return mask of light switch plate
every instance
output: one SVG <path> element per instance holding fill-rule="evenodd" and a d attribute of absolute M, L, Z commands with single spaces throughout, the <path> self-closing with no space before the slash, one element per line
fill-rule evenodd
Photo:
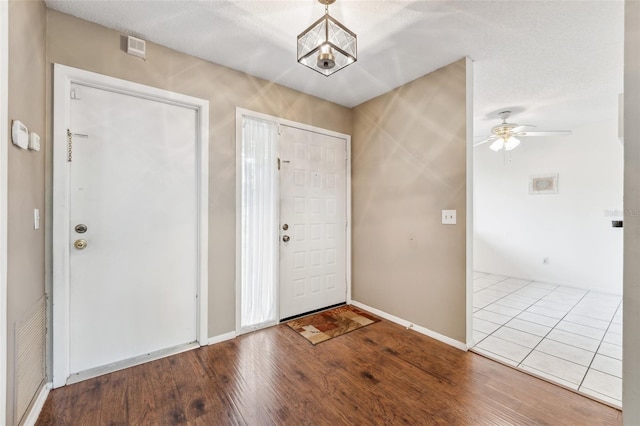
<path fill-rule="evenodd" d="M 442 210 L 442 224 L 446 224 L 455 225 L 456 223 L 456 210 Z"/>
<path fill-rule="evenodd" d="M 40 136 L 36 133 L 31 131 L 30 135 L 28 148 L 31 150 L 35 151 L 39 151 L 40 149 Z"/>

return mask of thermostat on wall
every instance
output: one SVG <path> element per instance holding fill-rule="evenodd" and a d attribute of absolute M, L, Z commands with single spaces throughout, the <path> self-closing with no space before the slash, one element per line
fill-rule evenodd
<path fill-rule="evenodd" d="M 29 133 L 27 128 L 24 124 L 17 120 L 13 120 L 12 125 L 12 140 L 13 144 L 23 149 L 27 149 L 29 144 Z"/>

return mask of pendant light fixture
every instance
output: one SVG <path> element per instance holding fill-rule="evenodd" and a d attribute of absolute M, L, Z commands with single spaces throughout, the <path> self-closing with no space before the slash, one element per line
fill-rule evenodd
<path fill-rule="evenodd" d="M 325 5 L 325 15 L 316 21 L 297 37 L 297 58 L 298 62 L 324 75 L 328 76 L 357 61 L 357 36 L 342 24 L 329 15 L 328 7 L 336 0 L 318 0 L 318 2 Z"/>

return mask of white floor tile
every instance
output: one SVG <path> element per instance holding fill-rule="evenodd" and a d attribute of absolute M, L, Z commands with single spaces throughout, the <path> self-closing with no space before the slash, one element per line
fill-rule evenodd
<path fill-rule="evenodd" d="M 587 388 L 617 400 L 622 400 L 622 379 L 596 370 L 590 369 L 586 375 L 582 384 L 581 388 Z"/>
<path fill-rule="evenodd" d="M 559 321 L 559 319 L 549 317 L 525 311 L 516 317 L 518 318 L 527 321 L 551 327 L 555 326 Z"/>
<path fill-rule="evenodd" d="M 535 313 L 541 315 L 547 316 L 553 318 L 560 319 L 564 317 L 570 309 L 562 310 L 558 310 L 541 307 L 536 304 L 527 309 L 527 312 Z"/>
<path fill-rule="evenodd" d="M 479 278 L 474 280 L 473 285 L 475 291 L 495 285 L 498 281 L 491 280 L 484 278 Z"/>
<path fill-rule="evenodd" d="M 598 354 L 594 358 L 590 368 L 612 375 L 617 377 L 622 378 L 622 361 L 617 359 L 612 358 Z"/>
<path fill-rule="evenodd" d="M 553 290 L 557 288 L 558 286 L 553 284 L 538 282 L 534 281 L 529 284 L 530 286 L 540 288 L 546 290 Z"/>
<path fill-rule="evenodd" d="M 528 355 L 524 361 L 522 361 L 522 365 L 527 366 L 559 378 L 575 385 L 579 385 L 583 378 L 587 369 L 587 367 L 549 355 L 545 353 L 534 350 L 531 354 Z"/>
<path fill-rule="evenodd" d="M 608 329 L 608 333 L 609 332 L 619 333 L 622 334 L 622 324 L 612 323 L 611 323 Z"/>
<path fill-rule="evenodd" d="M 531 349 L 505 340 L 492 336 L 487 337 L 481 342 L 476 347 L 504 357 L 513 361 L 519 362 L 523 360 L 531 350 Z"/>
<path fill-rule="evenodd" d="M 578 389 L 578 385 L 567 381 L 560 378 L 547 373 L 543 372 L 531 367 L 521 364 L 518 368 L 528 372 L 536 376 L 564 386 L 570 389 L 576 390 Z"/>
<path fill-rule="evenodd" d="M 611 344 L 603 341 L 597 351 L 598 353 L 615 359 L 622 360 L 622 346 Z"/>
<path fill-rule="evenodd" d="M 512 328 L 532 334 L 540 336 L 544 336 L 552 329 L 549 327 L 522 320 L 515 318 L 508 322 L 505 326 Z"/>
<path fill-rule="evenodd" d="M 611 321 L 615 313 L 607 309 L 585 306 L 577 306 L 572 309 L 572 312 L 581 315 L 591 318 L 607 321 Z"/>
<path fill-rule="evenodd" d="M 482 309 L 474 314 L 474 318 L 482 319 L 488 321 L 498 324 L 502 325 L 509 321 L 513 317 L 506 315 L 504 315 Z"/>
<path fill-rule="evenodd" d="M 587 326 L 566 321 L 562 320 L 556 325 L 556 329 L 565 331 L 594 339 L 601 340 L 606 332 L 600 329 Z"/>
<path fill-rule="evenodd" d="M 540 299 L 549 294 L 549 291 L 547 290 L 542 289 L 529 286 L 526 287 L 516 291 L 514 294 Z"/>
<path fill-rule="evenodd" d="M 504 315 L 511 317 L 514 317 L 522 312 L 522 311 L 523 310 L 519 309 L 512 308 L 495 303 L 485 306 L 485 310 Z"/>
<path fill-rule="evenodd" d="M 502 326 L 497 324 L 474 317 L 473 320 L 473 330 L 488 334 L 492 333 L 496 330 Z"/>
<path fill-rule="evenodd" d="M 601 341 L 570 333 L 562 330 L 554 329 L 547 336 L 547 338 L 553 340 L 590 351 L 596 351 Z"/>
<path fill-rule="evenodd" d="M 520 286 L 524 286 L 532 282 L 531 281 L 531 280 L 522 279 L 514 278 L 509 278 L 504 281 L 506 283 L 517 285 Z"/>
<path fill-rule="evenodd" d="M 595 398 L 606 403 L 608 403 L 620 409 L 622 408 L 622 404 L 621 400 L 617 400 L 615 399 L 589 389 L 583 386 L 579 389 L 579 393 L 580 392 Z"/>
<path fill-rule="evenodd" d="M 578 324 L 585 325 L 590 327 L 597 328 L 602 330 L 606 330 L 610 322 L 591 318 L 571 312 L 562 320 L 572 322 Z"/>
<path fill-rule="evenodd" d="M 518 366 L 518 362 L 503 357 L 499 355 L 483 349 L 477 346 L 473 347 L 473 351 L 486 356 L 487 357 L 511 366 L 516 367 Z"/>
<path fill-rule="evenodd" d="M 522 311 L 528 308 L 531 304 L 532 303 L 528 303 L 516 300 L 513 299 L 508 296 L 505 297 L 496 301 L 495 304 L 508 307 Z"/>
<path fill-rule="evenodd" d="M 488 336 L 488 334 L 475 330 L 473 330 L 473 339 L 475 344 L 477 344 L 481 341 Z"/>
<path fill-rule="evenodd" d="M 617 345 L 622 346 L 623 341 L 623 337 L 621 333 L 611 332 L 613 331 L 608 331 L 604 337 L 603 341 L 609 343 Z"/>
<path fill-rule="evenodd" d="M 536 348 L 536 350 L 569 361 L 588 367 L 594 358 L 595 352 L 589 351 L 549 339 L 543 339 Z"/>
<path fill-rule="evenodd" d="M 537 297 L 532 297 L 520 295 L 516 293 L 514 293 L 504 297 L 504 300 L 512 300 L 525 303 L 529 306 L 537 302 L 540 299 Z"/>
<path fill-rule="evenodd" d="M 511 328 L 507 327 L 502 327 L 495 331 L 492 336 L 500 338 L 504 340 L 524 346 L 533 349 L 542 339 L 542 337 Z"/>

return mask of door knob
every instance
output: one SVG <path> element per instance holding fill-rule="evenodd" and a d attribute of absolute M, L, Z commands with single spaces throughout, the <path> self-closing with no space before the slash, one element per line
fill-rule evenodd
<path fill-rule="evenodd" d="M 289 242 L 290 241 L 290 237 L 288 235 L 284 235 L 283 237 L 283 241 L 285 242 Z"/>
<path fill-rule="evenodd" d="M 75 248 L 79 250 L 85 249 L 86 248 L 88 244 L 86 240 L 82 239 L 79 239 L 74 242 L 74 244 Z"/>

